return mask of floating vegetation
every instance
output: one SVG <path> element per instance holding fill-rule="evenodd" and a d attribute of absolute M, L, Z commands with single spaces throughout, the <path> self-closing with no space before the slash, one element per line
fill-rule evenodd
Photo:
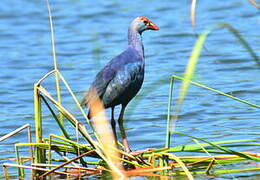
<path fill-rule="evenodd" d="M 28 131 L 28 143 L 15 143 L 16 163 L 4 163 L 3 166 L 5 178 L 10 179 L 8 169 L 14 167 L 18 169 L 19 178 L 26 178 L 28 174 L 24 171 L 30 169 L 33 179 L 40 179 L 56 177 L 63 178 L 72 177 L 76 178 L 96 176 L 107 176 L 116 179 L 127 179 L 133 176 L 160 177 L 165 178 L 179 176 L 183 176 L 191 180 L 196 176 L 215 176 L 223 174 L 229 174 L 260 171 L 260 167 L 253 163 L 260 161 L 259 153 L 234 151 L 242 147 L 251 147 L 256 150 L 260 145 L 260 139 L 252 139 L 221 141 L 211 142 L 198 137 L 175 131 L 174 130 L 182 104 L 185 98 L 189 85 L 195 85 L 239 102 L 244 103 L 251 107 L 260 109 L 260 106 L 238 98 L 198 83 L 191 81 L 192 76 L 202 48 L 208 34 L 214 29 L 222 27 L 229 29 L 235 35 L 250 54 L 259 66 L 259 59 L 254 51 L 239 34 L 234 28 L 226 24 L 221 24 L 202 33 L 198 38 L 191 55 L 184 76 L 181 77 L 174 75 L 170 78 L 170 86 L 167 119 L 167 123 L 165 143 L 165 147 L 157 149 L 146 149 L 128 153 L 123 151 L 121 145 L 117 147 L 107 120 L 104 115 L 103 106 L 98 99 L 91 103 L 92 114 L 95 120 L 91 123 L 72 90 L 60 71 L 58 69 L 55 50 L 55 46 L 53 28 L 49 4 L 48 5 L 52 38 L 54 65 L 54 69 L 42 77 L 34 86 L 35 129 L 35 142 L 32 142 L 30 129 L 30 125 L 27 124 L 8 134 L 0 138 L 0 142 L 18 133 L 25 129 Z M 72 112 L 69 111 L 62 105 L 61 84 L 62 83 L 71 96 L 86 122 L 86 126 L 75 117 Z M 43 136 L 43 129 L 42 120 L 44 115 L 42 109 L 43 105 L 46 107 L 59 127 L 61 134 L 49 134 L 47 138 Z M 195 143 L 191 144 L 171 147 L 171 137 L 174 134 L 188 137 Z M 172 112 L 172 100 L 174 83 L 177 79 L 183 82 L 179 97 L 174 107 L 173 115 Z M 51 76 L 55 76 L 55 83 L 57 92 L 55 97 L 43 86 L 43 82 Z M 242 162 L 252 163 L 252 167 L 236 169 L 228 169 L 223 165 L 234 163 L 241 163 Z M 27 154 L 20 150 L 27 146 L 29 150 Z M 188 154 L 188 156 L 178 155 L 180 153 Z M 73 126 L 72 130 L 67 124 Z"/>

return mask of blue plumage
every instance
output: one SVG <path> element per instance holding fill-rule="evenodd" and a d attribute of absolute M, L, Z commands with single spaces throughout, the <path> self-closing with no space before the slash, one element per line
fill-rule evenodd
<path fill-rule="evenodd" d="M 127 105 L 130 100 L 135 96 L 140 89 L 143 82 L 144 76 L 144 62 L 143 57 L 139 55 L 135 49 L 130 47 L 125 51 L 121 54 L 109 62 L 101 72 L 97 76 L 93 84 L 91 85 L 100 90 L 97 91 L 99 96 L 103 103 L 105 108 L 115 106 L 121 104 Z M 102 80 L 99 79 L 102 78 Z"/>
<path fill-rule="evenodd" d="M 160 29 L 148 19 L 145 17 L 137 17 L 131 24 L 129 28 L 128 35 L 128 46 L 126 50 L 119 55 L 112 59 L 96 76 L 88 92 L 95 90 L 98 96 L 106 108 L 112 107 L 111 124 L 116 138 L 116 135 L 114 116 L 114 107 L 121 104 L 122 106 L 118 122 L 119 122 L 121 133 L 123 139 L 123 143 L 126 151 L 130 151 L 130 149 L 126 137 L 123 126 L 123 115 L 126 107 L 133 97 L 137 94 L 141 87 L 144 79 L 144 50 L 143 45 L 141 40 L 141 36 L 142 32 L 149 29 L 154 30 Z M 84 98 L 82 102 L 83 106 L 87 105 L 89 101 L 93 98 L 89 92 Z"/>

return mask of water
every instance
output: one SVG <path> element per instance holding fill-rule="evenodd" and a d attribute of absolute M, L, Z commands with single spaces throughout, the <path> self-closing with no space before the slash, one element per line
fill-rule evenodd
<path fill-rule="evenodd" d="M 83 96 L 83 91 L 88 87 L 97 72 L 107 61 L 124 50 L 127 44 L 126 34 L 129 23 L 137 16 L 143 15 L 148 17 L 161 28 L 159 32 L 148 31 L 143 34 L 143 39 L 146 57 L 146 71 L 144 85 L 138 95 L 128 106 L 125 118 L 125 124 L 132 150 L 153 147 L 157 148 L 164 146 L 165 130 L 169 85 L 167 80 L 171 74 L 182 75 L 196 38 L 192 29 L 189 18 L 190 1 L 138 1 L 140 0 L 124 2 L 115 0 L 98 2 L 66 0 L 68 1 L 56 1 L 52 4 L 55 28 L 58 62 L 60 70 L 79 98 Z M 33 99 L 33 84 L 46 73 L 53 68 L 51 43 L 47 10 L 44 1 L 23 0 L 15 1 L 2 0 L 0 8 L 0 65 L 1 69 L 0 78 L 1 87 L 0 92 L 0 137 L 9 132 L 27 123 L 34 124 Z M 259 110 L 195 86 L 191 86 L 178 121 L 176 130 L 213 141 L 255 138 L 259 138 L 260 123 L 259 119 L 260 115 Z M 208 86 L 236 96 L 253 103 L 260 104 L 260 71 L 248 53 L 227 30 L 216 30 L 208 38 L 197 68 L 195 80 Z M 205 28 L 220 22 L 230 23 L 238 30 L 258 54 L 260 45 L 259 37 L 260 19 L 258 10 L 246 1 L 229 0 L 221 3 L 203 1 L 198 3 L 196 33 L 202 32 Z M 6 158 L 14 158 L 14 143 L 28 141 L 25 137 L 26 133 L 22 132 L 14 137 L 0 143 L 0 164 L 10 161 Z M 58 133 L 50 117 L 46 116 L 44 120 L 44 137 L 51 133 Z M 79 115 L 71 99 L 65 94 L 63 101 L 65 106 L 77 115 Z M 180 136 L 176 136 L 172 143 L 175 145 L 187 143 L 190 139 Z M 54 87 L 50 79 L 45 84 L 52 93 Z M 259 151 L 259 149 L 250 149 L 244 148 L 238 150 L 249 151 Z M 179 86 L 178 82 L 174 90 L 176 99 Z M 16 170 L 10 168 L 11 173 L 16 174 Z M 165 79 L 167 83 L 158 83 Z"/>

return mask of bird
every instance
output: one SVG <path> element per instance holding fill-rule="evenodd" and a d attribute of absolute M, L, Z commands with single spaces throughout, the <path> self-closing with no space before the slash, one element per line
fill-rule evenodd
<path fill-rule="evenodd" d="M 114 136 L 117 142 L 116 123 L 114 117 L 114 110 L 117 105 L 121 105 L 121 108 L 118 120 L 122 141 L 126 152 L 131 152 L 127 139 L 123 123 L 123 118 L 126 107 L 130 101 L 134 98 L 141 88 L 144 80 L 145 58 L 144 51 L 144 47 L 142 41 L 142 33 L 147 30 L 159 30 L 159 27 L 151 21 L 145 16 L 139 16 L 134 19 L 131 23 L 128 29 L 128 45 L 126 49 L 120 54 L 112 59 L 98 72 L 85 96 L 83 98 L 81 104 L 83 107 L 87 106 L 92 97 L 91 92 L 95 91 L 98 97 L 101 101 L 105 109 L 111 108 L 111 125 Z"/>

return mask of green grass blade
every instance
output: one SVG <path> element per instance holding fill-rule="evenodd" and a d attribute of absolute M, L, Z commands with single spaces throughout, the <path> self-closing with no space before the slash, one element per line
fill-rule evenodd
<path fill-rule="evenodd" d="M 185 173 L 185 174 L 189 180 L 194 180 L 193 175 L 192 177 L 191 173 L 186 166 L 179 157 L 175 156 L 174 154 L 164 153 L 164 155 L 166 155 L 170 157 L 176 161 L 180 166 Z"/>
<path fill-rule="evenodd" d="M 221 28 L 223 27 L 228 29 L 238 40 L 241 45 L 246 49 L 255 62 L 258 67 L 260 68 L 260 60 L 256 53 L 254 51 L 249 44 L 240 34 L 235 28 L 228 24 L 224 23 L 220 23 L 218 26 Z"/>
<path fill-rule="evenodd" d="M 256 108 L 260 108 L 260 105 L 257 105 L 241 99 L 228 94 L 222 92 L 218 90 L 216 90 L 212 88 L 208 87 L 204 85 L 190 80 L 189 82 L 194 85 L 199 86 L 197 87 L 201 87 L 203 88 L 214 92 L 224 96 L 228 97 L 232 99 L 246 104 L 252 107 Z M 184 80 L 184 78 L 176 75 L 173 75 L 172 77 L 180 80 Z"/>
<path fill-rule="evenodd" d="M 56 46 L 54 34 L 54 28 L 52 18 L 51 8 L 48 0 L 46 0 L 46 1 L 48 12 L 50 27 L 51 35 L 52 49 L 53 61 L 55 73 L 55 78 L 56 76 L 55 82 L 56 86 L 57 98 L 60 105 L 62 103 L 61 96 L 61 91 L 59 77 L 57 61 L 56 54 Z M 59 120 L 61 125 L 64 126 L 63 116 L 61 112 L 59 115 Z"/>
<path fill-rule="evenodd" d="M 34 87 L 34 108 L 35 128 L 35 133 L 36 143 L 41 143 L 42 141 L 42 114 L 41 105 L 41 101 L 38 90 L 38 84 L 35 84 Z M 45 163 L 45 155 L 43 150 L 37 147 L 35 149 L 35 154 L 34 163 Z M 37 171 L 34 173 L 39 174 L 41 173 Z"/>
<path fill-rule="evenodd" d="M 192 51 L 192 52 L 185 70 L 184 75 L 182 79 L 183 81 L 181 86 L 179 95 L 175 106 L 173 115 L 171 117 L 171 122 L 167 125 L 167 129 L 170 129 L 172 132 L 175 128 L 178 117 L 179 112 L 180 113 L 182 105 L 186 95 L 193 75 L 196 68 L 197 62 L 204 44 L 207 37 L 213 30 L 221 28 L 225 28 L 229 30 L 239 41 L 240 44 L 248 51 L 251 56 L 255 61 L 260 68 L 260 62 L 258 57 L 254 51 L 246 41 L 238 32 L 237 30 L 230 25 L 225 23 L 220 23 L 216 25 L 215 25 L 201 33 L 197 39 Z M 233 99 L 238 100 L 242 102 L 247 103 L 247 102 L 226 94 L 226 96 L 232 97 Z M 167 137 L 166 141 L 168 142 L 169 138 Z M 167 146 L 169 145 L 168 143 Z"/>
<path fill-rule="evenodd" d="M 210 142 L 198 137 L 193 136 L 183 133 L 175 131 L 173 132 L 181 135 L 187 136 L 191 138 L 199 140 L 207 143 L 221 150 L 227 152 L 225 153 L 236 155 L 240 157 L 244 157 L 242 158 L 258 161 L 260 161 L 260 158 L 258 157 L 251 156 L 244 153 L 239 152 L 226 148 L 225 148 L 221 146 Z"/>
<path fill-rule="evenodd" d="M 171 78 L 170 81 L 169 95 L 168 104 L 167 121 L 166 136 L 166 141 L 165 146 L 166 148 L 170 148 L 170 142 L 171 128 L 170 124 L 171 116 L 170 117 L 171 111 L 172 102 L 173 90 L 174 78 Z"/>
<path fill-rule="evenodd" d="M 205 40 L 207 36 L 210 32 L 210 30 L 207 30 L 201 34 L 198 38 L 193 49 L 187 65 L 186 68 L 184 75 L 183 82 L 180 89 L 180 93 L 176 104 L 174 109 L 174 113 L 171 117 L 171 122 L 169 123 L 167 123 L 167 129 L 172 132 L 175 128 L 179 113 L 185 97 L 187 93 L 188 88 L 190 84 L 190 81 L 192 77 L 196 67 L 197 62 L 204 44 Z M 168 144 L 167 146 L 169 147 L 170 145 Z M 166 140 L 169 141 L 171 140 Z"/>
<path fill-rule="evenodd" d="M 210 173 L 211 175 L 215 175 L 216 177 L 216 175 L 229 174 L 237 173 L 250 172 L 259 172 L 260 170 L 260 168 L 245 168 L 243 169 L 229 169 L 219 170 L 215 170 Z M 205 171 L 195 171 L 191 173 L 194 175 L 204 175 L 205 173 Z M 181 173 L 179 174 L 183 174 L 185 173 Z"/>
<path fill-rule="evenodd" d="M 81 106 L 78 100 L 75 95 L 71 89 L 69 85 L 61 73 L 59 71 L 59 75 L 62 81 L 67 89 L 71 95 L 78 108 L 79 108 L 83 116 L 91 128 L 94 133 L 95 133 L 95 131 L 87 116 L 85 112 Z"/>
<path fill-rule="evenodd" d="M 58 124 L 60 128 L 61 129 L 64 136 L 68 139 L 70 139 L 70 137 L 66 130 L 64 126 L 58 118 L 55 113 L 52 109 L 47 101 L 44 97 L 45 96 L 40 95 L 41 98 L 51 113 L 54 118 Z"/>
<path fill-rule="evenodd" d="M 45 90 L 42 86 L 39 86 L 38 89 L 42 94 L 46 97 L 56 106 L 59 111 L 63 113 L 63 114 L 69 121 L 75 128 L 77 123 L 80 124 L 78 120 L 69 112 L 60 104 Z M 81 124 L 79 131 L 84 138 L 94 147 L 96 147 L 95 142 L 89 134 L 85 128 L 85 126 Z"/>
<path fill-rule="evenodd" d="M 144 157 L 146 157 L 153 153 L 173 152 L 185 152 L 183 151 L 190 152 L 199 152 L 202 150 L 201 146 L 206 148 L 208 149 L 215 149 L 216 147 L 209 145 L 211 144 L 205 143 L 201 143 L 200 145 L 196 144 L 183 145 L 174 147 L 167 148 L 163 148 L 144 152 Z M 212 142 L 212 144 L 221 144 L 223 148 L 224 147 L 232 147 L 249 146 L 260 146 L 260 144 L 258 143 L 250 144 L 253 142 L 260 142 L 260 140 L 256 139 L 246 139 L 242 140 L 234 140 L 222 141 Z M 222 151 L 217 151 L 220 153 L 225 153 Z M 248 142 L 248 144 L 245 143 Z M 207 150 L 209 151 L 211 150 Z"/>

